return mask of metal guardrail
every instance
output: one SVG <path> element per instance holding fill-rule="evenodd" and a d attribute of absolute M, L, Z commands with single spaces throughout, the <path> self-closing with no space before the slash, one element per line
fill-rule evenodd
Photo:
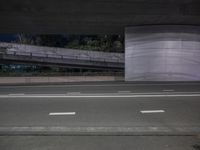
<path fill-rule="evenodd" d="M 109 62 L 118 63 L 122 63 L 124 62 L 120 59 L 122 58 L 110 58 L 110 59 L 94 57 L 77 55 L 60 55 L 40 53 L 35 53 L 22 51 L 20 52 L 13 50 L 9 50 L 7 49 L 5 53 L 5 54 L 9 55 L 13 55 L 17 56 L 15 55 L 23 56 L 36 57 L 51 58 L 66 59 L 84 60 L 93 61 Z"/>

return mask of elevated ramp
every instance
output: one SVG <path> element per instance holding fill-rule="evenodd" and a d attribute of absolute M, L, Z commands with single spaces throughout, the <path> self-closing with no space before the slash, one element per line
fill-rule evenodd
<path fill-rule="evenodd" d="M 124 54 L 120 53 L 112 53 L 100 52 L 92 51 L 78 50 L 63 48 L 48 47 L 38 46 L 25 45 L 21 44 L 5 43 L 0 43 L 0 62 L 2 63 L 6 63 L 33 64 L 49 66 L 71 67 L 72 68 L 83 68 L 96 69 L 123 70 L 124 68 Z"/>

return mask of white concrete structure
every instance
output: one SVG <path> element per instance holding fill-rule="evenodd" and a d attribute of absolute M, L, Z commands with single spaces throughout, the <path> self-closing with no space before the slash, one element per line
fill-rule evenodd
<path fill-rule="evenodd" d="M 161 25 L 159 26 L 150 26 L 130 27 L 126 28 L 125 47 L 125 80 L 128 81 L 193 81 L 200 80 L 200 27 L 196 26 L 188 26 L 166 25 Z"/>

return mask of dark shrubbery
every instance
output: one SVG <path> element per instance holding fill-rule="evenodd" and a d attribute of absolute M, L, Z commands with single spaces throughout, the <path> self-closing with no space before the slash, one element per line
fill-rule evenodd
<path fill-rule="evenodd" d="M 112 52 L 124 52 L 124 37 L 123 37 L 119 35 L 31 35 L 19 34 L 17 39 L 17 43 L 26 44 L 28 44 L 40 46 L 44 46 L 68 48 L 76 49 L 91 50 L 97 51 Z"/>

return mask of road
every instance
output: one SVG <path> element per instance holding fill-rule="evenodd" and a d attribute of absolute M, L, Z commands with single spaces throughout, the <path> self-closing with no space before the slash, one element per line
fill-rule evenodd
<path fill-rule="evenodd" d="M 122 98 L 124 97 L 116 98 L 92 98 L 50 98 L 21 98 L 6 98 L 0 99 L 0 120 L 1 124 L 0 131 L 9 126 L 8 130 L 12 129 L 12 131 L 18 127 L 18 130 L 32 131 L 38 130 L 41 132 L 46 132 L 50 130 L 54 132 L 62 131 L 63 132 L 73 131 L 77 133 L 82 132 L 86 133 L 95 132 L 106 132 L 104 133 L 114 132 L 138 134 L 145 134 L 149 133 L 153 134 L 157 133 L 166 134 L 193 134 L 196 132 L 200 132 L 200 104 L 199 97 L 174 97 L 172 101 L 165 97 L 135 98 Z M 163 110 L 166 112 L 158 113 L 150 113 L 144 114 L 141 112 L 146 110 Z M 70 115 L 50 115 L 50 113 L 58 113 L 61 112 L 73 112 L 77 114 Z M 56 127 L 63 127 L 61 128 L 54 128 Z M 40 127 L 45 127 L 41 129 Z"/>
<path fill-rule="evenodd" d="M 167 83 L 166 82 L 162 83 L 148 83 L 150 84 L 129 82 L 128 83 L 122 82 L 98 82 L 96 83 L 70 83 L 66 85 L 54 85 L 28 86 L 0 86 L 0 94 L 15 94 L 19 93 L 30 94 L 66 94 L 71 92 L 92 93 L 117 93 L 121 91 L 125 91 L 137 93 L 138 92 L 145 93 L 145 92 L 149 93 L 150 92 L 200 92 L 200 83 L 178 83 L 180 82 L 175 83 L 171 82 Z"/>
<path fill-rule="evenodd" d="M 147 145 L 142 148 L 141 143 L 150 139 L 154 140 L 159 137 L 162 140 L 156 140 L 160 149 L 169 149 L 171 148 L 162 146 L 168 145 L 178 143 L 189 140 L 184 147 L 180 145 L 181 149 L 199 149 L 198 145 L 200 141 L 196 138 L 200 133 L 200 83 L 194 83 L 144 84 L 126 83 L 121 82 L 117 83 L 92 83 L 65 85 L 29 86 L 0 86 L 0 147 L 11 149 L 11 147 L 5 143 L 16 143 L 20 139 L 23 141 L 25 137 L 30 137 L 26 139 L 36 143 L 40 139 L 52 141 L 57 135 L 59 140 L 61 135 L 69 141 L 75 138 L 81 147 L 81 137 L 86 136 L 87 140 L 92 142 L 96 144 L 101 143 L 103 139 L 107 139 L 104 146 L 114 145 L 108 137 L 113 137 L 115 143 L 113 149 L 120 148 L 119 144 L 121 140 L 129 145 L 135 145 L 135 149 L 148 149 L 148 147 L 154 147 L 156 143 Z M 137 143 L 131 144 L 131 140 L 137 140 L 140 146 L 136 147 Z M 53 136 L 44 139 L 44 134 Z M 89 148 L 83 146 L 83 150 Z M 172 149 L 178 149 L 176 146 Z M 96 141 L 92 137 L 97 138 Z M 171 137 L 175 138 L 175 142 Z M 15 137 L 20 136 L 20 138 Z"/>

